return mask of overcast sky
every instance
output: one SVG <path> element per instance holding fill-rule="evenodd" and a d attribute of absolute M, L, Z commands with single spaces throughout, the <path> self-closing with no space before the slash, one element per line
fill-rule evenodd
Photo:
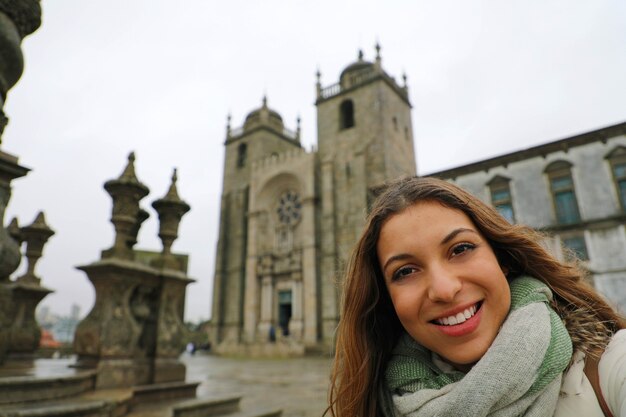
<path fill-rule="evenodd" d="M 152 192 L 141 204 L 152 214 L 140 232 L 138 248 L 160 250 L 157 216 L 149 204 L 166 193 L 173 167 L 178 167 L 178 193 L 193 209 L 184 217 L 173 250 L 190 254 L 189 275 L 197 280 L 187 292 L 186 319 L 209 318 L 221 188 L 226 117 L 231 112 L 233 128 L 241 125 L 247 113 L 260 106 L 262 96 L 267 93 L 269 106 L 281 114 L 287 127 L 294 130 L 298 114 L 302 119 L 302 141 L 308 149 L 316 142 L 315 71 L 320 68 L 323 86 L 335 83 L 342 69 L 356 59 L 360 47 L 368 60 L 374 58 L 374 43 L 380 41 L 384 70 L 398 79 L 407 73 L 419 174 L 425 174 L 559 139 L 626 120 L 626 1 L 581 0 L 479 1 L 345 1 L 75 0 L 43 0 L 43 26 L 23 41 L 26 71 L 9 94 L 4 111 L 11 120 L 3 136 L 2 150 L 19 156 L 22 164 L 34 170 L 15 182 L 5 224 L 17 215 L 21 225 L 30 224 L 41 209 L 55 231 L 35 272 L 54 293 L 41 302 L 59 314 L 68 314 L 71 303 L 78 303 L 86 315 L 93 304 L 94 290 L 84 274 L 74 268 L 97 260 L 101 250 L 112 246 L 111 201 L 101 185 L 120 175 L 130 151 L 136 151 L 136 175 Z"/>

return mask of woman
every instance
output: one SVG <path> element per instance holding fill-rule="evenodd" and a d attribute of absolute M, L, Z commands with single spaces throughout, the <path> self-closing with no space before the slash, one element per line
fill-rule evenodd
<path fill-rule="evenodd" d="M 391 183 L 375 202 L 362 235 L 353 252 L 344 283 L 342 313 L 339 326 L 328 412 L 335 417 L 414 416 L 465 416 L 482 415 L 505 416 L 626 415 L 626 331 L 618 332 L 626 323 L 583 279 L 584 273 L 574 264 L 561 263 L 542 247 L 543 237 L 528 227 L 510 224 L 492 208 L 453 184 L 433 178 L 406 178 Z"/>

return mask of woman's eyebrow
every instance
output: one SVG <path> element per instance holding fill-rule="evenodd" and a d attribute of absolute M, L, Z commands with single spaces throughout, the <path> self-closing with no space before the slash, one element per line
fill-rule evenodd
<path fill-rule="evenodd" d="M 409 254 L 404 253 L 402 254 L 395 255 L 389 258 L 385 263 L 382 268 L 383 272 L 386 270 L 390 263 L 394 262 L 394 261 L 406 259 L 411 257 L 411 255 Z"/>
<path fill-rule="evenodd" d="M 452 231 L 443 238 L 440 244 L 440 245 L 444 245 L 447 243 L 459 234 L 465 232 L 470 232 L 475 234 L 479 234 L 475 230 L 467 228 L 457 228 Z"/>

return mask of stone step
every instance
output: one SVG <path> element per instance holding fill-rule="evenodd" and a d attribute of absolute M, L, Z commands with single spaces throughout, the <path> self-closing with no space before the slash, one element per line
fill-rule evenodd
<path fill-rule="evenodd" d="M 195 417 L 222 416 L 239 411 L 240 396 L 233 396 L 231 397 L 207 398 L 199 398 L 191 400 L 175 405 L 172 409 L 172 417 Z"/>
<path fill-rule="evenodd" d="M 127 417 L 280 417 L 282 414 L 282 410 L 274 409 L 262 409 L 251 411 L 240 411 L 239 404 L 241 397 L 237 396 L 230 397 L 221 397 L 199 398 L 182 402 L 155 403 L 148 405 L 142 405 L 133 410 Z"/>
<path fill-rule="evenodd" d="M 76 397 L 58 400 L 38 402 L 32 402 L 25 404 L 14 404 L 6 406 L 0 406 L 0 417 L 123 417 L 130 411 L 131 401 L 131 390 L 102 390 L 89 392 Z"/>
<path fill-rule="evenodd" d="M 261 410 L 237 412 L 238 413 L 224 415 L 223 417 L 282 417 L 282 410 L 278 409 L 268 409 L 266 410 Z"/>
<path fill-rule="evenodd" d="M 95 387 L 96 371 L 83 371 L 61 376 L 10 376 L 0 378 L 0 406 L 12 404 L 27 403 L 38 401 L 54 400 L 59 398 L 75 396 L 91 390 Z"/>
<path fill-rule="evenodd" d="M 229 415 L 239 411 L 239 404 L 241 397 L 237 396 L 219 397 L 199 398 L 182 401 L 177 401 L 173 400 L 161 402 L 145 403 L 134 407 L 132 411 L 127 417 L 213 417 Z"/>
<path fill-rule="evenodd" d="M 103 401 L 94 401 L 92 402 L 79 402 L 81 403 L 70 402 L 63 404 L 39 404 L 33 408 L 26 408 L 23 406 L 18 409 L 12 409 L 5 407 L 5 409 L 0 409 L 0 417 L 112 417 L 107 403 Z"/>
<path fill-rule="evenodd" d="M 196 398 L 196 390 L 200 382 L 171 382 L 169 383 L 163 383 L 140 386 L 133 387 L 133 405 L 136 405 L 152 403 L 156 401 L 165 401 L 179 399 L 192 398 Z"/>

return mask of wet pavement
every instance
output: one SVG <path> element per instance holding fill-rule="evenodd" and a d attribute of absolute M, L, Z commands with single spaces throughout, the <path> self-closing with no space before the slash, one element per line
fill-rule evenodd
<path fill-rule="evenodd" d="M 284 417 L 320 417 L 326 407 L 329 376 L 332 363 L 331 358 L 312 357 L 281 359 L 261 359 L 229 358 L 197 353 L 193 356 L 185 354 L 180 358 L 187 366 L 187 380 L 201 382 L 197 392 L 199 396 L 206 396 L 239 394 L 243 396 L 241 406 L 243 410 L 254 410 L 258 408 L 282 408 Z"/>

